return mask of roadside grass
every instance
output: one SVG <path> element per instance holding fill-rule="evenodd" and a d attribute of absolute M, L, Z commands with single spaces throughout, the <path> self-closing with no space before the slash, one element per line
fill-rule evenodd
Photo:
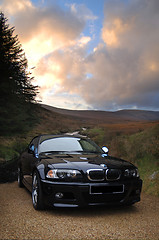
<path fill-rule="evenodd" d="M 111 129 L 97 128 L 91 129 L 87 131 L 88 136 L 89 136 L 101 146 L 106 145 L 109 149 L 109 155 L 122 158 L 131 162 L 136 165 L 139 169 L 140 175 L 143 181 L 143 191 L 148 194 L 153 194 L 151 195 L 159 196 L 159 124 L 155 124 L 150 127 L 143 130 L 139 129 L 139 131 L 135 133 L 131 134 L 130 133 L 126 134 L 123 132 L 119 132 L 119 131 L 111 133 Z"/>
<path fill-rule="evenodd" d="M 148 155 L 143 158 L 138 160 L 138 167 L 140 174 L 141 177 L 143 181 L 143 192 L 148 193 L 146 194 L 154 195 L 159 197 L 159 159 L 155 159 L 154 157 Z"/>
<path fill-rule="evenodd" d="M 97 143 L 100 145 L 104 142 L 105 136 L 105 132 L 103 128 L 97 127 L 93 127 L 95 128 L 91 128 L 85 131 L 84 134 L 88 136 L 92 139 Z"/>
<path fill-rule="evenodd" d="M 9 148 L 7 147 L 9 146 L 0 145 L 0 155 L 1 161 L 9 161 L 16 157 L 18 155 L 16 151 L 13 150 L 15 149 Z"/>
<path fill-rule="evenodd" d="M 0 138 L 0 162 L 5 162 L 10 161 L 19 157 L 21 152 L 25 149 L 27 145 L 27 141 L 21 136 L 17 136 L 16 138 L 14 137 L 9 138 L 7 137 Z"/>

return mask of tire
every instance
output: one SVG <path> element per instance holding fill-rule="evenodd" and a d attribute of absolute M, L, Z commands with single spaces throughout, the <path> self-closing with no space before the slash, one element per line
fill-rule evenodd
<path fill-rule="evenodd" d="M 20 188 L 24 187 L 22 180 L 23 180 L 23 177 L 20 167 L 18 167 L 18 185 Z"/>
<path fill-rule="evenodd" d="M 36 170 L 33 174 L 32 187 L 32 200 L 33 206 L 35 210 L 40 210 L 44 209 L 43 198 L 42 190 L 41 186 L 40 179 L 39 175 L 37 171 Z"/>
<path fill-rule="evenodd" d="M 136 203 L 134 202 L 129 202 L 124 205 L 128 207 L 134 205 Z"/>

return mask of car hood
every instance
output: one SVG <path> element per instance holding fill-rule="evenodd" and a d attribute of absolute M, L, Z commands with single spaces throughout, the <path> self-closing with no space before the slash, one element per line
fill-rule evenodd
<path fill-rule="evenodd" d="M 107 156 L 105 154 L 59 154 L 57 155 L 53 154 L 51 155 L 45 156 L 45 161 L 43 157 L 43 159 L 47 164 L 49 167 L 59 169 L 76 169 L 84 171 L 84 172 L 88 170 L 89 169 L 94 169 L 113 168 L 122 168 L 133 167 L 133 164 L 130 163 L 124 160 L 118 158 Z"/>

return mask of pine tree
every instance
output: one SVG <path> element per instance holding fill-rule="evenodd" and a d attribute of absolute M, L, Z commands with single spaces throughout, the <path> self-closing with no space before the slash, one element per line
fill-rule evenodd
<path fill-rule="evenodd" d="M 24 52 L 18 39 L 18 36 L 12 36 L 15 30 L 14 26 L 10 28 L 6 21 L 9 21 L 5 18 L 3 13 L 1 11 L 0 16 L 0 135 L 13 133 L 17 133 L 27 129 L 28 126 L 32 124 L 34 107 L 36 102 L 35 98 L 37 94 L 37 86 L 33 86 L 30 82 L 34 79 L 30 75 L 27 70 L 27 60 Z"/>

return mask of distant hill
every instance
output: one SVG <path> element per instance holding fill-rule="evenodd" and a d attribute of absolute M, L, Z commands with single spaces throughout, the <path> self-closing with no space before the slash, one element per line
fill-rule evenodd
<path fill-rule="evenodd" d="M 99 120 L 100 121 L 101 120 L 109 123 L 127 121 L 155 121 L 159 120 L 159 111 L 155 111 L 137 110 L 122 110 L 113 112 L 109 111 L 105 111 L 89 110 L 70 110 L 58 108 L 47 105 L 41 104 L 42 107 L 53 112 L 69 116 L 77 117 L 78 118 Z"/>

